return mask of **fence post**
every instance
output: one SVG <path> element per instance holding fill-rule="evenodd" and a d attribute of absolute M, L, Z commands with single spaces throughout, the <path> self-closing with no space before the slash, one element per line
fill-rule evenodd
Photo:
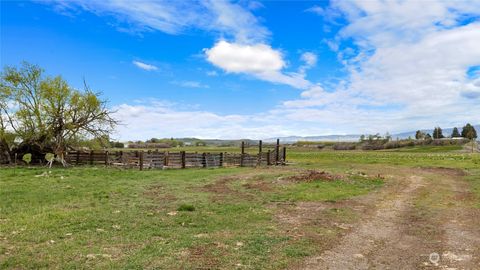
<path fill-rule="evenodd" d="M 124 151 L 120 150 L 119 155 L 119 160 L 122 165 L 125 165 L 123 159 L 123 152 Z"/>
<path fill-rule="evenodd" d="M 241 146 L 241 150 L 240 163 L 240 167 L 243 167 L 244 165 L 244 158 L 245 146 L 244 141 L 242 141 Z"/>
<path fill-rule="evenodd" d="M 92 149 L 90 152 L 90 165 L 93 165 L 93 156 L 94 152 Z"/>
<path fill-rule="evenodd" d="M 139 157 L 139 168 L 141 172 L 143 169 L 144 158 L 144 154 L 143 149 L 141 152 L 140 150 Z"/>
<path fill-rule="evenodd" d="M 220 152 L 220 154 L 219 167 L 223 167 L 224 157 L 224 153 L 222 152 Z"/>
<path fill-rule="evenodd" d="M 168 157 L 169 152 L 167 151 L 163 152 L 165 153 L 164 156 L 164 166 L 167 167 L 169 162 Z"/>
<path fill-rule="evenodd" d="M 202 155 L 202 165 L 205 169 L 207 166 L 206 155 L 205 151 Z"/>
<path fill-rule="evenodd" d="M 183 170 L 186 166 L 186 153 L 185 151 L 181 151 L 181 166 Z"/>
<path fill-rule="evenodd" d="M 285 165 L 286 163 L 286 147 L 285 146 L 283 147 L 282 164 Z"/>
<path fill-rule="evenodd" d="M 268 153 L 267 158 L 267 165 L 271 165 L 271 159 L 270 161 L 271 157 L 271 150 L 268 150 L 267 155 Z"/>
<path fill-rule="evenodd" d="M 80 152 L 81 151 L 77 150 L 76 155 L 76 165 L 78 165 L 79 164 Z"/>
<path fill-rule="evenodd" d="M 105 153 L 105 166 L 108 166 L 109 160 L 109 152 L 107 151 L 105 151 L 104 155 Z"/>
<path fill-rule="evenodd" d="M 262 140 L 259 140 L 259 148 L 257 165 L 261 165 L 262 155 Z"/>
<path fill-rule="evenodd" d="M 280 151 L 279 147 L 280 149 L 279 143 L 280 145 L 280 139 L 277 139 L 277 141 L 275 151 L 275 165 L 278 165 L 279 161 L 279 149 Z"/>

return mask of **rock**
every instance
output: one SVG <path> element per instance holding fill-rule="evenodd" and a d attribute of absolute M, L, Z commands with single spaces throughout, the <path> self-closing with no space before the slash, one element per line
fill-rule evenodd
<path fill-rule="evenodd" d="M 360 254 L 354 254 L 353 257 L 357 259 L 359 259 L 364 258 L 364 255 Z"/>

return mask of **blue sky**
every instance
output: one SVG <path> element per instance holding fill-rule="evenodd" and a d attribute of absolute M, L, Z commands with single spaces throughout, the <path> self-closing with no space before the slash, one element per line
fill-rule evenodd
<path fill-rule="evenodd" d="M 82 88 L 84 78 L 94 90 L 101 91 L 122 123 L 115 135 L 119 139 L 146 139 L 152 137 L 258 138 L 292 135 L 315 135 L 357 133 L 395 132 L 436 126 L 460 126 L 467 122 L 480 123 L 480 77 L 478 71 L 480 63 L 480 1 L 451 2 L 437 1 L 326 1 L 322 2 L 256 1 L 199 1 L 193 2 L 151 1 L 73 1 L 40 1 L 30 2 L 8 1 L 1 3 L 1 65 L 17 65 L 24 60 L 40 65 L 51 75 L 62 75 L 73 87 Z"/>

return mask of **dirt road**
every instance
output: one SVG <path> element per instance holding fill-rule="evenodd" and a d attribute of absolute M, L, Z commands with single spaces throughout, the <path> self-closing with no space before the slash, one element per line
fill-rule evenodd
<path fill-rule="evenodd" d="M 374 210 L 365 213 L 358 223 L 354 224 L 351 230 L 341 238 L 336 245 L 315 256 L 308 258 L 300 268 L 305 269 L 480 269 L 480 209 L 473 207 L 472 203 L 473 199 L 469 191 L 468 183 L 462 179 L 463 175 L 461 171 L 446 169 L 427 169 L 423 168 L 400 173 L 392 176 L 394 180 L 381 191 L 361 199 Z"/>

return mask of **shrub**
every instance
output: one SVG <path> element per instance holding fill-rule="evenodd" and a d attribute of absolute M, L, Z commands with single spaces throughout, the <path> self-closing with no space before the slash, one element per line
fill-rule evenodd
<path fill-rule="evenodd" d="M 32 155 L 31 153 L 27 153 L 23 155 L 22 159 L 27 165 L 31 163 L 32 159 Z"/>
<path fill-rule="evenodd" d="M 190 212 L 195 211 L 195 207 L 193 205 L 187 204 L 184 204 L 180 205 L 177 209 L 177 211 L 188 211 Z"/>
<path fill-rule="evenodd" d="M 334 151 L 335 150 L 355 150 L 356 148 L 356 144 L 354 143 L 338 143 L 333 146 Z"/>

